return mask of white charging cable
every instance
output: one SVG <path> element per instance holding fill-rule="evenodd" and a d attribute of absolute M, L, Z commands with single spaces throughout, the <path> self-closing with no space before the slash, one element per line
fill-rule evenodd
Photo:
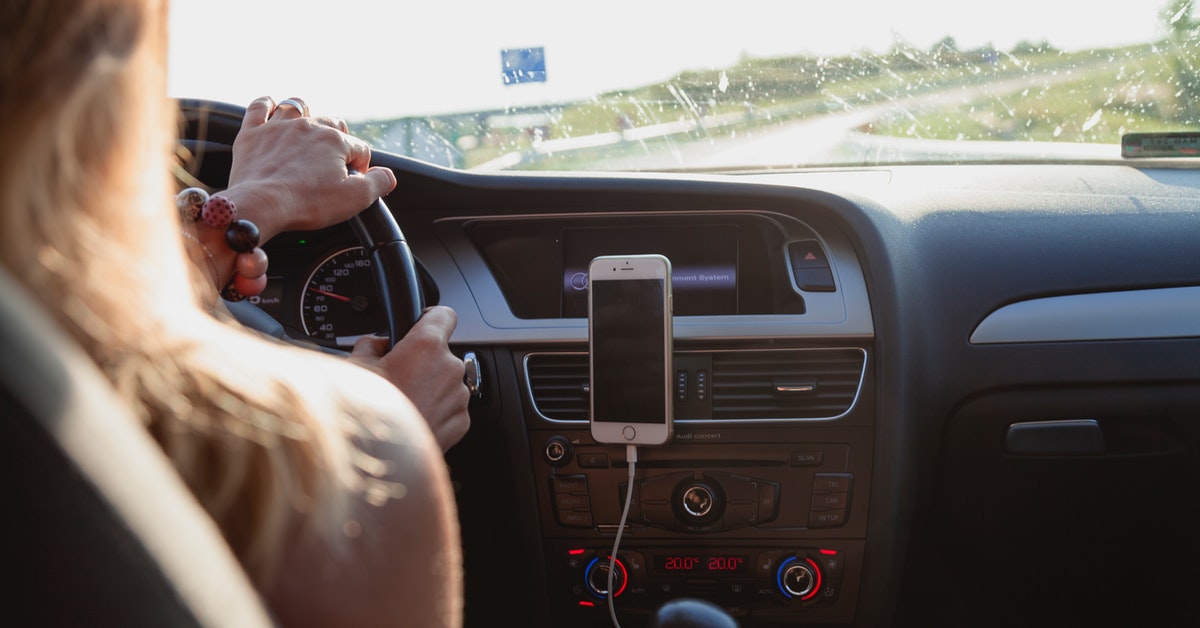
<path fill-rule="evenodd" d="M 615 628 L 621 628 L 616 615 L 614 603 L 614 576 L 616 569 L 616 559 L 622 535 L 625 528 L 632 498 L 637 458 L 637 445 L 626 445 L 626 453 L 628 472 L 628 481 L 625 502 L 610 557 L 607 578 L 607 603 L 611 621 Z M 629 577 L 626 573 L 626 585 Z"/>

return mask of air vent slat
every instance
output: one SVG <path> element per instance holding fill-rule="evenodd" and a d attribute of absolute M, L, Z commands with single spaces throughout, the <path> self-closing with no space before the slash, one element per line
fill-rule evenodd
<path fill-rule="evenodd" d="M 860 349 L 816 349 L 812 350 L 786 350 L 767 352 L 718 353 L 713 356 L 712 419 L 828 418 L 839 416 L 849 410 L 857 396 L 865 363 L 865 352 Z M 777 386 L 794 383 L 813 384 L 813 391 L 778 391 Z"/>
<path fill-rule="evenodd" d="M 526 360 L 526 369 L 531 397 L 538 413 L 549 419 L 568 421 L 586 421 L 589 417 L 589 401 L 586 390 L 590 373 L 587 353 L 530 354 Z"/>
<path fill-rule="evenodd" d="M 765 351 L 720 351 L 712 353 L 711 394 L 712 401 L 711 420 L 794 419 L 826 419 L 840 416 L 850 409 L 858 395 L 865 367 L 866 351 L 857 348 L 839 349 L 792 349 Z M 538 413 L 549 419 L 567 421 L 586 421 L 589 413 L 588 385 L 589 373 L 587 353 L 534 353 L 526 357 L 526 371 L 530 394 Z M 811 391 L 785 389 L 794 384 L 815 386 Z"/>

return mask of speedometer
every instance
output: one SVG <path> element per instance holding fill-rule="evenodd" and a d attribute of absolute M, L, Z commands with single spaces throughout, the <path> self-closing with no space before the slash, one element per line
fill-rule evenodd
<path fill-rule="evenodd" d="M 302 327 L 308 336 L 322 344 L 350 347 L 359 336 L 386 331 L 387 326 L 371 267 L 371 261 L 362 247 L 351 247 L 333 253 L 320 262 L 307 279 L 300 299 Z"/>

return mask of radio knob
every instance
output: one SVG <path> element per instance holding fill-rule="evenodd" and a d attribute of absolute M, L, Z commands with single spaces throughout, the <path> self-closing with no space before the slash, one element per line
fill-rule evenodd
<path fill-rule="evenodd" d="M 714 506 L 715 498 L 711 491 L 707 486 L 701 485 L 695 485 L 686 489 L 682 497 L 681 505 L 685 513 L 691 517 L 702 518 L 708 515 L 712 510 Z"/>
<path fill-rule="evenodd" d="M 690 480 L 681 484 L 677 489 L 675 495 L 676 512 L 683 521 L 695 525 L 705 525 L 713 523 L 721 517 L 724 511 L 724 499 L 723 494 L 717 486 L 703 481 Z"/>
<path fill-rule="evenodd" d="M 556 435 L 548 439 L 545 444 L 544 455 L 546 461 L 553 466 L 563 466 L 570 462 L 573 453 L 573 449 L 572 445 L 568 439 L 560 435 Z"/>
<path fill-rule="evenodd" d="M 609 561 L 608 557 L 601 558 L 597 557 L 590 562 L 585 570 L 584 578 L 585 584 L 590 593 L 599 598 L 606 598 L 608 591 Z M 627 582 L 627 571 L 619 557 L 615 562 L 616 570 L 613 575 L 614 598 L 621 595 L 625 590 Z"/>

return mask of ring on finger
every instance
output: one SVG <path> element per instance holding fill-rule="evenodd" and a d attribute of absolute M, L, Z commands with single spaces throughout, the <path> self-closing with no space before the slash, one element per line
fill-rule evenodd
<path fill-rule="evenodd" d="M 309 110 L 307 104 L 302 100 L 298 98 L 288 98 L 279 102 L 274 110 L 277 112 L 284 106 L 289 106 L 295 109 L 299 113 L 301 117 L 305 117 L 309 115 Z"/>

